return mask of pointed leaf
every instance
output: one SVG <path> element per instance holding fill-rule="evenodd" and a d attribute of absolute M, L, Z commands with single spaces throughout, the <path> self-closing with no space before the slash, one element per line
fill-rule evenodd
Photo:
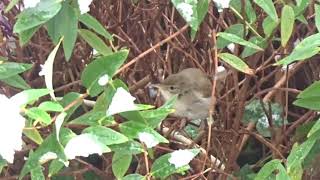
<path fill-rule="evenodd" d="M 21 76 L 17 75 L 14 75 L 7 78 L 3 79 L 0 80 L 0 81 L 4 82 L 6 84 L 10 85 L 10 86 L 25 90 L 28 89 L 32 88 L 25 82 L 25 81 Z"/>
<path fill-rule="evenodd" d="M 56 16 L 50 20 L 47 24 L 48 33 L 53 41 L 54 43 L 58 43 L 59 39 L 63 36 L 63 46 L 65 54 L 66 60 L 68 61 L 72 55 L 72 51 L 76 42 L 78 25 L 78 21 L 74 8 L 71 7 L 68 3 L 69 2 L 63 2 L 63 4 L 62 8 Z"/>
<path fill-rule="evenodd" d="M 285 5 L 282 10 L 281 17 L 281 43 L 282 47 L 285 47 L 287 43 L 291 36 L 293 29 L 294 24 L 295 16 L 294 12 L 291 6 L 287 5 Z"/>
<path fill-rule="evenodd" d="M 244 28 L 243 24 L 234 24 L 230 26 L 223 32 L 233 34 L 239 37 L 243 38 L 244 32 Z M 217 41 L 217 48 L 221 49 L 225 47 L 231 43 L 232 43 L 232 42 L 225 39 L 220 36 L 218 36 Z"/>
<path fill-rule="evenodd" d="M 18 74 L 24 72 L 28 70 L 32 67 L 32 64 L 17 63 L 13 62 L 4 62 L 0 61 L 0 80 L 3 79 L 5 79 Z"/>
<path fill-rule="evenodd" d="M 220 53 L 218 56 L 224 61 L 231 66 L 236 69 L 247 74 L 252 75 L 254 74 L 254 70 L 248 67 L 248 65 L 242 60 L 236 56 L 233 55 L 228 53 Z"/>
<path fill-rule="evenodd" d="M 295 61 L 304 60 L 311 57 L 315 55 L 319 52 L 320 40 L 320 33 L 318 33 L 310 36 L 301 41 L 294 49 L 290 55 L 278 61 L 275 65 L 288 65 Z"/>
<path fill-rule="evenodd" d="M 79 17 L 79 19 L 80 21 L 88 27 L 95 31 L 97 33 L 101 35 L 110 40 L 113 40 L 112 36 L 103 26 L 98 20 L 89 14 L 87 13 L 83 14 Z"/>
<path fill-rule="evenodd" d="M 272 0 L 254 0 L 254 2 L 264 10 L 273 20 L 273 21 L 277 22 L 278 20 L 278 18 L 277 13 Z"/>
<path fill-rule="evenodd" d="M 90 111 L 75 119 L 69 122 L 69 124 L 75 124 L 84 125 L 95 126 L 97 125 L 108 126 L 116 124 L 116 123 L 113 116 L 106 116 L 106 111 Z"/>
<path fill-rule="evenodd" d="M 26 9 L 19 14 L 18 17 L 17 21 L 14 26 L 14 32 L 16 33 L 20 33 L 29 29 L 33 28 L 46 22 L 50 19 L 52 18 L 60 11 L 61 7 L 61 1 L 43 0 L 41 0 L 37 5 L 36 7 Z"/>
<path fill-rule="evenodd" d="M 85 29 L 79 29 L 78 31 L 80 35 L 89 45 L 100 53 L 105 56 L 108 55 L 110 55 L 112 52 L 112 50 L 106 45 L 102 39 L 97 36 L 97 35 L 90 31 Z"/>
<path fill-rule="evenodd" d="M 31 108 L 25 111 L 26 115 L 31 118 L 35 120 L 36 121 L 42 122 L 43 123 L 47 125 L 49 125 L 52 121 L 50 115 L 46 112 L 38 108 L 34 107 L 32 108 Z"/>
<path fill-rule="evenodd" d="M 52 111 L 59 112 L 63 111 L 63 107 L 57 102 L 51 101 L 44 101 L 46 102 L 42 102 L 38 107 L 40 109 L 46 111 Z"/>
<path fill-rule="evenodd" d="M 262 25 L 265 36 L 265 37 L 269 37 L 274 30 L 277 26 L 279 22 L 275 21 L 269 16 L 267 16 L 264 20 Z"/>
<path fill-rule="evenodd" d="M 50 90 L 46 89 L 27 89 L 29 90 L 25 90 L 17 94 L 10 98 L 15 100 L 15 102 L 19 102 L 19 106 L 20 105 L 31 103 L 37 100 L 41 97 L 46 95 L 50 93 Z"/>
<path fill-rule="evenodd" d="M 121 179 L 124 176 L 128 169 L 131 163 L 132 159 L 132 155 L 130 154 L 124 154 L 116 152 L 113 154 L 112 161 L 112 170 L 114 175 L 117 179 Z"/>
<path fill-rule="evenodd" d="M 314 4 L 315 14 L 315 22 L 318 32 L 320 32 L 320 5 L 318 4 Z"/>
<path fill-rule="evenodd" d="M 218 36 L 223 38 L 231 42 L 239 44 L 245 46 L 262 51 L 263 49 L 255 44 L 245 40 L 242 38 L 236 35 L 228 33 L 222 32 L 221 32 L 217 34 Z"/>
<path fill-rule="evenodd" d="M 122 134 L 109 128 L 108 128 L 101 126 L 93 126 L 83 130 L 83 133 L 91 134 L 96 136 L 101 142 L 106 145 L 119 144 L 123 143 L 128 141 L 128 138 Z"/>
<path fill-rule="evenodd" d="M 100 77 L 106 74 L 111 78 L 120 66 L 123 64 L 126 59 L 128 55 L 128 50 L 121 50 L 119 51 L 99 58 L 90 63 L 84 70 L 81 76 L 81 80 L 83 85 L 88 89 L 90 96 L 94 96 L 98 95 L 102 91 L 104 87 L 99 85 L 98 82 Z"/>
<path fill-rule="evenodd" d="M 30 29 L 23 31 L 19 33 L 19 41 L 22 46 L 26 44 L 28 41 L 29 43 L 29 41 L 35 33 L 36 32 L 37 32 L 40 27 L 40 25 L 35 27 L 34 27 Z"/>

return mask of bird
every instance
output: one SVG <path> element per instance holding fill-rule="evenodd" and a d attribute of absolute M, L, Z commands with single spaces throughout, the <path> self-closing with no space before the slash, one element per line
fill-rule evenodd
<path fill-rule="evenodd" d="M 160 83 L 154 85 L 160 93 L 165 102 L 166 101 L 170 100 L 173 96 L 177 95 L 177 99 L 174 105 L 175 112 L 171 115 L 179 117 L 184 117 L 190 119 L 206 119 L 209 115 L 209 108 L 211 101 L 212 84 L 211 81 L 206 74 L 197 68 L 187 68 L 175 74 L 170 75 Z"/>

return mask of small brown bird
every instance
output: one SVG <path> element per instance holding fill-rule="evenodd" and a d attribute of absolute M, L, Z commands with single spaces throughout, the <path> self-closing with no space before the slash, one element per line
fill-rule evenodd
<path fill-rule="evenodd" d="M 196 68 L 189 68 L 183 70 L 178 73 L 169 75 L 164 81 L 159 84 L 153 85 L 158 88 L 161 94 L 165 101 L 167 101 L 175 95 L 179 95 L 174 107 L 176 111 L 172 114 L 179 117 L 185 117 L 191 119 L 204 119 L 208 117 L 209 105 L 210 105 L 212 84 L 207 75 L 200 70 Z"/>

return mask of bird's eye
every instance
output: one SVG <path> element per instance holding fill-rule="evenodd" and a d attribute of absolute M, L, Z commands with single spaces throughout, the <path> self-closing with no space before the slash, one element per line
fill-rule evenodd
<path fill-rule="evenodd" d="M 170 86 L 169 88 L 170 90 L 174 90 L 176 88 L 174 86 Z"/>

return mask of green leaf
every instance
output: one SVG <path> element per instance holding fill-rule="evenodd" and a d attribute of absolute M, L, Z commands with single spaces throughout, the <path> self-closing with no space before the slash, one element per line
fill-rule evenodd
<path fill-rule="evenodd" d="M 7 166 L 7 164 L 6 160 L 4 160 L 1 156 L 0 154 L 0 174 L 2 171 L 3 167 Z"/>
<path fill-rule="evenodd" d="M 54 134 L 49 135 L 43 142 L 35 151 L 35 152 L 29 154 L 29 156 L 20 173 L 19 178 L 20 179 L 21 179 L 29 172 L 35 169 L 39 166 L 40 162 L 39 161 L 41 157 L 45 154 L 49 152 L 55 153 L 60 161 L 65 162 L 67 161 L 67 159 L 64 153 L 63 147 L 61 145 L 57 140 L 56 138 L 56 134 L 52 133 Z"/>
<path fill-rule="evenodd" d="M 317 81 L 308 87 L 297 96 L 298 99 L 292 103 L 294 104 L 294 105 L 310 109 L 315 110 L 319 110 L 320 108 L 320 96 L 319 92 L 320 88 L 320 81 Z"/>
<path fill-rule="evenodd" d="M 30 139 L 39 145 L 40 144 L 44 141 L 43 140 L 39 132 L 36 128 L 30 128 L 32 127 L 28 128 L 28 127 L 24 129 L 23 130 L 23 134 Z"/>
<path fill-rule="evenodd" d="M 146 123 L 148 125 L 151 127 L 156 128 L 169 114 L 174 112 L 174 111 L 173 107 L 176 101 L 177 97 L 178 96 L 174 96 L 174 97 L 167 101 L 165 104 L 158 108 L 154 110 L 150 110 L 144 111 L 139 112 L 142 117 Z"/>
<path fill-rule="evenodd" d="M 102 39 L 97 36 L 97 35 L 90 31 L 85 29 L 79 29 L 78 31 L 81 37 L 93 48 L 98 52 L 104 56 L 109 55 L 112 53 L 112 50 L 106 45 Z"/>
<path fill-rule="evenodd" d="M 60 142 L 62 146 L 65 146 L 70 140 L 76 136 L 76 134 L 71 130 L 67 128 L 62 127 L 60 130 L 59 135 L 59 141 L 60 139 L 59 144 Z"/>
<path fill-rule="evenodd" d="M 120 144 L 128 141 L 128 138 L 122 134 L 117 132 L 117 131 L 112 130 L 112 129 L 101 126 L 91 126 L 93 127 L 89 127 L 85 129 L 84 129 L 82 133 L 88 133 L 94 135 L 98 137 L 99 141 L 103 142 L 105 145 Z"/>
<path fill-rule="evenodd" d="M 168 140 L 162 136 L 152 128 L 144 124 L 137 122 L 132 121 L 128 121 L 128 122 L 121 123 L 119 126 L 121 133 L 132 139 L 134 138 L 138 138 L 140 133 L 147 133 L 151 134 L 154 138 L 156 140 L 160 143 L 168 143 Z"/>
<path fill-rule="evenodd" d="M 318 33 L 310 36 L 301 41 L 294 49 L 292 53 L 288 56 L 282 59 L 275 63 L 275 65 L 288 65 L 293 62 L 297 61 L 304 60 L 311 57 L 315 55 L 319 52 L 320 40 L 320 33 Z"/>
<path fill-rule="evenodd" d="M 177 168 L 172 164 L 168 161 L 171 157 L 172 153 L 169 153 L 162 156 L 155 160 L 153 164 L 152 163 L 151 171 L 150 173 L 156 178 L 164 179 L 168 176 L 175 173 L 181 173 L 189 169 L 190 167 L 189 165 L 185 165 L 181 167 Z M 194 157 L 201 151 L 198 149 L 191 149 L 187 151 L 191 152 L 193 154 L 193 158 Z"/>
<path fill-rule="evenodd" d="M 272 160 L 267 163 L 261 168 L 259 172 L 255 178 L 255 180 L 268 179 L 270 175 L 273 175 L 273 172 L 277 170 L 278 171 L 276 175 L 277 179 L 278 179 L 280 175 L 283 179 L 280 180 L 290 180 L 289 176 L 287 175 L 285 170 L 280 160 L 276 159 L 275 159 L 273 160 Z"/>
<path fill-rule="evenodd" d="M 79 18 L 80 21 L 88 27 L 95 31 L 97 33 L 105 37 L 106 39 L 113 40 L 113 39 L 112 35 L 108 32 L 98 20 L 89 14 L 87 13 L 83 14 L 82 14 Z"/>
<path fill-rule="evenodd" d="M 81 94 L 73 92 L 69 92 L 71 93 L 66 94 L 61 101 L 58 102 L 64 107 L 64 108 L 70 104 L 71 103 L 81 98 Z M 82 101 L 80 101 L 76 103 L 70 108 L 66 111 L 67 115 L 65 118 L 65 120 L 66 122 L 75 111 L 82 103 Z"/>
<path fill-rule="evenodd" d="M 228 64 L 234 68 L 238 70 L 247 74 L 252 75 L 254 74 L 254 70 L 248 67 L 248 65 L 242 60 L 236 56 L 233 55 L 228 53 L 221 53 L 217 56 L 220 58 Z"/>
<path fill-rule="evenodd" d="M 198 25 L 199 27 L 201 23 L 205 17 L 208 11 L 209 6 L 209 2 L 211 1 L 207 0 L 198 0 L 196 9 L 197 11 L 197 20 L 199 25 Z"/>
<path fill-rule="evenodd" d="M 144 149 L 141 144 L 135 141 L 133 141 L 129 140 L 129 141 L 119 144 L 117 144 L 109 145 L 109 148 L 114 152 L 125 154 L 132 154 L 134 155 L 142 153 L 144 150 Z"/>
<path fill-rule="evenodd" d="M 114 175 L 117 179 L 121 179 L 124 176 L 128 169 L 131 163 L 132 159 L 132 155 L 130 154 L 124 154 L 116 152 L 113 154 L 112 161 L 112 170 Z"/>
<path fill-rule="evenodd" d="M 19 41 L 21 45 L 22 46 L 26 44 L 28 41 L 29 43 L 29 41 L 35 33 L 36 32 L 37 32 L 40 27 L 40 25 L 35 27 L 34 27 L 30 29 L 23 31 L 19 33 Z"/>
<path fill-rule="evenodd" d="M 24 80 L 21 76 L 17 75 L 12 75 L 14 76 L 11 76 L 5 79 L 1 79 L 0 81 L 1 81 L 13 87 L 14 87 L 25 90 L 28 89 L 32 88 L 24 81 Z"/>
<path fill-rule="evenodd" d="M 236 35 L 228 33 L 223 32 L 219 32 L 218 35 L 218 36 L 223 38 L 231 42 L 242 45 L 248 47 L 261 51 L 263 50 L 263 49 L 255 44 L 245 40 L 242 38 Z"/>
<path fill-rule="evenodd" d="M 31 170 L 30 175 L 31 173 L 31 179 L 34 180 L 45 180 L 45 177 L 42 171 L 42 166 L 38 164 L 36 168 L 35 166 L 35 168 Z"/>
<path fill-rule="evenodd" d="M 320 137 L 320 131 L 317 131 L 311 135 L 307 140 L 300 145 L 295 145 L 292 149 L 287 159 L 287 170 L 288 174 L 292 177 L 297 177 L 294 179 L 299 179 L 299 176 L 301 179 L 301 173 L 299 170 L 300 167 L 301 169 L 301 165 L 304 161 L 306 157 L 309 153 L 317 141 Z"/>
<path fill-rule="evenodd" d="M 267 47 L 267 43 L 266 40 L 257 36 L 254 36 L 250 38 L 249 42 L 251 42 L 261 47 L 265 48 Z M 241 54 L 241 57 L 244 58 L 245 58 L 254 54 L 259 51 L 256 51 L 258 50 L 251 48 L 247 47 L 246 46 Z"/>
<path fill-rule="evenodd" d="M 31 120 L 27 120 L 25 128 L 23 130 L 23 134 L 27 136 L 30 139 L 39 145 L 42 144 L 43 140 L 38 130 L 32 126 L 32 122 Z"/>
<path fill-rule="evenodd" d="M 246 165 L 242 166 L 240 170 L 234 173 L 234 174 L 238 179 L 243 180 L 253 180 L 256 175 L 255 171 L 251 168 L 249 164 L 244 164 Z"/>
<path fill-rule="evenodd" d="M 59 39 L 63 36 L 63 48 L 65 53 L 65 57 L 67 61 L 70 59 L 77 38 L 78 22 L 78 18 L 74 9 L 74 8 L 71 7 L 67 1 L 64 1 L 61 9 L 59 13 L 47 23 L 47 25 L 48 33 L 55 44 L 58 43 Z"/>
<path fill-rule="evenodd" d="M 49 94 L 50 90 L 46 89 L 27 89 L 29 90 L 25 90 L 17 94 L 10 98 L 17 100 L 16 101 L 16 102 L 20 102 L 24 104 L 28 104 L 38 100 L 41 97 Z M 20 101 L 24 100 L 23 101 L 23 102 Z"/>
<path fill-rule="evenodd" d="M 34 107 L 31 108 L 26 110 L 25 112 L 28 117 L 35 120 L 36 121 L 42 122 L 43 123 L 47 125 L 49 125 L 52 121 L 50 115 L 46 112 L 38 108 Z"/>
<path fill-rule="evenodd" d="M 277 13 L 272 0 L 254 0 L 254 2 L 266 12 L 273 20 L 273 21 L 277 22 L 278 20 L 278 18 Z"/>
<path fill-rule="evenodd" d="M 275 21 L 269 16 L 268 16 L 263 20 L 263 24 L 262 25 L 264 33 L 266 38 L 269 37 L 270 37 L 270 36 L 274 30 L 278 25 L 279 22 Z"/>
<path fill-rule="evenodd" d="M 297 3 L 297 6 L 294 6 L 294 11 L 296 16 L 298 16 L 302 15 L 305 11 L 305 10 L 308 6 L 310 2 L 310 0 L 298 0 L 301 2 Z"/>
<path fill-rule="evenodd" d="M 42 102 L 38 107 L 40 109 L 44 111 L 50 111 L 59 112 L 63 111 L 64 108 L 57 102 L 51 101 L 44 101 L 46 102 Z"/>
<path fill-rule="evenodd" d="M 11 0 L 7 7 L 6 6 L 5 13 L 7 13 L 20 1 L 18 0 Z"/>
<path fill-rule="evenodd" d="M 243 24 L 234 24 L 230 26 L 224 31 L 226 33 L 233 34 L 239 37 L 243 38 L 244 32 L 244 28 Z M 225 39 L 220 36 L 218 36 L 217 41 L 217 48 L 220 49 L 221 49 L 225 47 L 231 43 L 232 43 L 232 42 Z"/>
<path fill-rule="evenodd" d="M 0 80 L 9 78 L 10 77 L 26 71 L 30 69 L 32 66 L 32 64 L 17 63 L 13 62 L 4 62 L 4 63 L 0 61 Z"/>
<path fill-rule="evenodd" d="M 314 4 L 315 14 L 315 22 L 318 32 L 320 32 L 320 5 L 316 4 Z"/>
<path fill-rule="evenodd" d="M 292 30 L 293 31 L 295 17 L 294 12 L 291 6 L 287 5 L 285 5 L 282 10 L 281 17 L 281 43 L 282 47 L 285 47 L 292 34 Z"/>
<path fill-rule="evenodd" d="M 122 180 L 145 180 L 147 179 L 143 176 L 139 174 L 130 174 L 122 178 Z"/>
<path fill-rule="evenodd" d="M 56 160 L 54 160 L 50 163 L 49 168 L 48 177 L 51 177 L 59 172 L 64 166 L 64 165 L 61 161 L 54 159 Z"/>
<path fill-rule="evenodd" d="M 33 28 L 46 22 L 52 18 L 60 11 L 61 7 L 61 1 L 43 0 L 41 0 L 37 5 L 36 7 L 26 9 L 18 15 L 18 18 L 16 23 L 14 26 L 14 32 L 16 33 L 20 33 L 29 29 Z"/>
<path fill-rule="evenodd" d="M 297 106 L 303 107 L 311 110 L 319 111 L 320 109 L 320 96 L 316 97 L 311 97 L 303 98 L 295 100 L 293 104 Z"/>
<path fill-rule="evenodd" d="M 50 95 L 55 101 L 56 99 L 54 93 L 52 79 L 53 81 L 53 66 L 55 57 L 61 43 L 63 39 L 60 39 L 59 43 L 55 46 L 55 48 L 51 51 L 44 64 L 42 70 L 44 73 L 45 82 L 46 86 L 50 90 Z"/>
<path fill-rule="evenodd" d="M 320 130 L 320 119 L 318 119 L 312 127 L 307 136 L 308 137 L 310 137 L 312 135 L 316 132 Z"/>
<path fill-rule="evenodd" d="M 86 125 L 93 126 L 97 125 L 108 126 L 116 124 L 116 123 L 113 116 L 106 116 L 106 111 L 90 111 L 75 119 L 69 122 L 69 124 L 73 124 Z"/>
<path fill-rule="evenodd" d="M 107 110 L 109 106 L 115 93 L 117 88 L 121 87 L 128 91 L 129 91 L 127 86 L 124 82 L 119 79 L 114 79 L 116 80 L 111 81 L 109 86 L 107 86 L 103 93 L 99 96 L 93 109 L 95 111 L 106 111 L 106 108 Z"/>
<path fill-rule="evenodd" d="M 104 56 L 95 60 L 89 64 L 88 65 L 84 70 L 81 76 L 81 80 L 83 85 L 87 88 L 88 91 L 91 96 L 95 96 L 99 94 L 103 89 L 103 87 L 98 84 L 98 81 L 100 77 L 106 74 L 108 75 L 111 80 L 111 78 L 122 64 L 123 64 L 126 59 L 128 55 L 128 50 L 121 50 L 119 51 L 111 54 L 107 56 Z"/>
<path fill-rule="evenodd" d="M 250 24 L 254 23 L 256 21 L 256 17 L 255 10 L 254 10 L 250 1 L 251 0 L 245 0 L 245 11 L 248 22 Z M 230 7 L 234 8 L 237 12 L 241 12 L 242 5 L 241 0 L 231 0 L 229 4 L 230 6 Z"/>
<path fill-rule="evenodd" d="M 305 25 L 308 25 L 308 21 L 306 19 L 303 15 L 304 14 L 297 16 L 296 19 Z"/>

